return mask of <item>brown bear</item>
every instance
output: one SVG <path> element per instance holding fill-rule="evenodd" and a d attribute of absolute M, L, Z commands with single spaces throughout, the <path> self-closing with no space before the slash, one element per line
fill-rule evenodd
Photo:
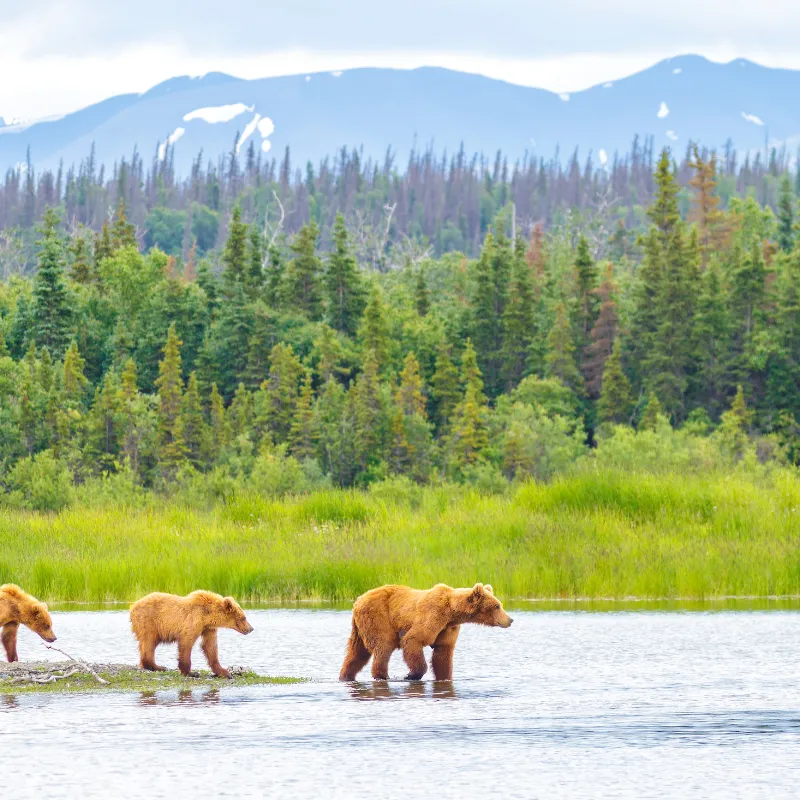
<path fill-rule="evenodd" d="M 30 595 L 14 584 L 0 585 L 0 627 L 2 631 L 1 639 L 9 662 L 19 661 L 16 648 L 18 628 L 21 623 L 36 633 L 44 640 L 51 643 L 57 640 L 52 629 L 52 621 L 47 606 Z"/>
<path fill-rule="evenodd" d="M 155 664 L 155 649 L 159 644 L 177 642 L 179 670 L 184 676 L 195 675 L 191 670 L 191 651 L 198 638 L 202 639 L 202 648 L 213 674 L 219 677 L 231 678 L 230 672 L 220 665 L 218 658 L 217 629 L 221 627 L 235 630 L 246 635 L 253 630 L 240 606 L 232 598 L 201 590 L 193 592 L 185 597 L 162 593 L 152 593 L 134 603 L 130 610 L 132 630 L 139 643 L 140 665 L 143 670 L 160 671 L 166 669 Z"/>
<path fill-rule="evenodd" d="M 416 590 L 405 586 L 387 585 L 367 592 L 356 600 L 353 611 L 352 630 L 340 676 L 341 681 L 352 681 L 372 656 L 372 678 L 386 681 L 391 653 L 401 647 L 409 672 L 406 679 L 419 680 L 428 672 L 423 647 L 433 647 L 432 666 L 435 680 L 451 680 L 454 649 L 461 624 L 472 623 L 509 628 L 512 620 L 495 597 L 491 586 L 478 583 L 472 588 L 454 589 L 441 583 L 428 590 Z"/>

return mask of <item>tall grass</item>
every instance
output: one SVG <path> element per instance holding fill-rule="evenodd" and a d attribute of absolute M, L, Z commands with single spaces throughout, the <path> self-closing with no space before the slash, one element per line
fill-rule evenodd
<path fill-rule="evenodd" d="M 13 581 L 47 600 L 102 602 L 133 599 L 153 589 L 181 593 L 205 587 L 249 601 L 313 599 L 346 602 L 372 586 L 395 581 L 423 587 L 442 581 L 456 586 L 488 581 L 505 598 L 709 598 L 734 595 L 762 596 L 800 594 L 800 480 L 787 471 L 759 481 L 742 477 L 651 475 L 583 472 L 545 485 L 527 484 L 505 495 L 492 496 L 453 487 L 419 489 L 408 495 L 330 491 L 279 501 L 246 494 L 206 512 L 169 504 L 147 508 L 73 508 L 56 515 L 0 511 L 0 582 Z"/>

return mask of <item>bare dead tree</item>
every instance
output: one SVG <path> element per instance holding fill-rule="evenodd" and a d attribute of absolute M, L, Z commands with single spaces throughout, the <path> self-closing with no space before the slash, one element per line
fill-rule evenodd
<path fill-rule="evenodd" d="M 0 273 L 5 282 L 11 275 L 24 273 L 27 262 L 24 246 L 18 228 L 11 228 L 0 231 Z"/>
<path fill-rule="evenodd" d="M 269 251 L 273 247 L 275 242 L 283 227 L 285 220 L 285 209 L 276 191 L 273 189 L 272 194 L 280 209 L 280 216 L 277 222 L 274 226 L 269 223 L 269 209 L 265 215 L 264 230 L 263 234 L 265 240 L 268 239 L 268 244 L 264 258 L 264 263 L 266 267 Z"/>

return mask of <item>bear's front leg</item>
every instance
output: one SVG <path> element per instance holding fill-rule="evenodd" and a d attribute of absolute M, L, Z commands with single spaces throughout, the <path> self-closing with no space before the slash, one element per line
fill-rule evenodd
<path fill-rule="evenodd" d="M 203 632 L 201 639 L 201 647 L 205 655 L 212 673 L 218 677 L 231 678 L 230 672 L 221 666 L 218 657 L 218 642 L 216 629 L 211 629 Z"/>
<path fill-rule="evenodd" d="M 8 661 L 12 663 L 18 661 L 17 649 L 16 648 L 17 641 L 18 623 L 14 622 L 8 622 L 2 629 L 2 642 L 5 649 Z"/>
<path fill-rule="evenodd" d="M 410 680 L 419 680 L 424 676 L 427 671 L 427 664 L 424 655 L 423 644 L 408 633 L 403 640 L 402 647 L 404 659 L 409 668 L 409 672 L 405 679 Z"/>
<path fill-rule="evenodd" d="M 178 662 L 179 670 L 184 677 L 198 677 L 197 673 L 191 672 L 191 653 L 197 637 L 183 637 L 179 640 L 178 647 Z"/>
<path fill-rule="evenodd" d="M 452 673 L 454 649 L 459 633 L 459 626 L 445 628 L 439 635 L 433 645 L 433 656 L 431 662 L 435 680 L 439 681 L 452 680 Z"/>

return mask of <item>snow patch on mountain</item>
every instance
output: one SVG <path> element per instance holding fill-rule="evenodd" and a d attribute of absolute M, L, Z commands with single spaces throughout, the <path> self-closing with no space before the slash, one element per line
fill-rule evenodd
<path fill-rule="evenodd" d="M 682 69 L 680 68 L 676 68 L 672 70 L 672 74 L 674 75 L 678 75 L 682 73 Z"/>
<path fill-rule="evenodd" d="M 186 131 L 184 127 L 177 127 L 158 148 L 158 159 L 161 161 L 165 160 L 167 148 L 173 145 L 183 137 Z"/>
<path fill-rule="evenodd" d="M 246 141 L 253 133 L 257 128 L 261 119 L 261 114 L 256 113 L 251 121 L 248 123 L 238 141 L 236 147 L 236 154 L 238 155 L 242 147 Z"/>
<path fill-rule="evenodd" d="M 254 112 L 255 106 L 248 106 L 243 103 L 236 103 L 227 105 L 201 108 L 190 112 L 184 115 L 183 121 L 188 122 L 198 119 L 211 124 L 222 123 L 226 123 L 247 112 Z"/>
<path fill-rule="evenodd" d="M 671 140 L 672 141 L 677 141 L 679 137 L 678 136 L 673 130 L 667 130 L 666 133 L 667 138 Z"/>
<path fill-rule="evenodd" d="M 657 115 L 658 119 L 663 119 L 667 117 L 670 112 L 669 108 L 666 103 L 662 101 L 658 110 Z"/>
<path fill-rule="evenodd" d="M 765 124 L 761 118 L 756 115 L 748 113 L 742 111 L 741 114 L 744 120 L 760 127 L 763 127 Z"/>
<path fill-rule="evenodd" d="M 600 164 L 604 167 L 608 164 L 608 156 L 605 150 L 601 148 L 598 153 L 600 162 Z"/>
<path fill-rule="evenodd" d="M 570 100 L 570 94 L 568 93 L 561 93 L 560 92 L 559 97 L 563 102 L 569 102 Z"/>

